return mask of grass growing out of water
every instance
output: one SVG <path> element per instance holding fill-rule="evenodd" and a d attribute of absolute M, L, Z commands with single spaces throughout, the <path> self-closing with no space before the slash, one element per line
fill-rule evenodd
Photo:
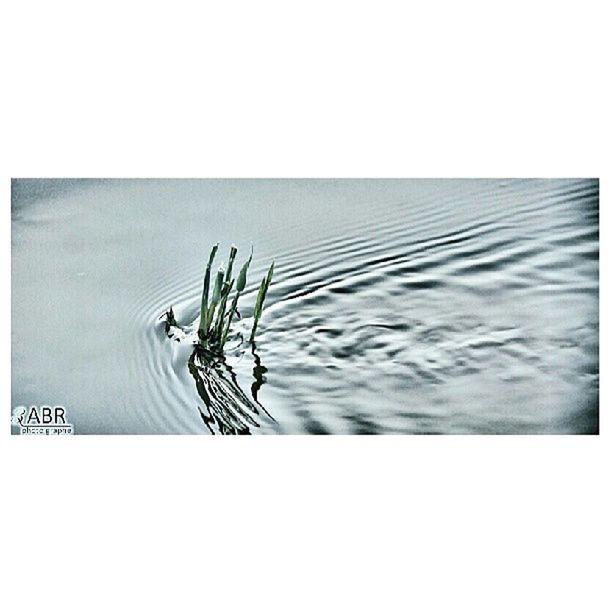
<path fill-rule="evenodd" d="M 262 281 L 258 293 L 254 311 L 254 320 L 249 342 L 253 343 L 254 341 L 258 323 L 261 316 L 266 295 L 272 279 L 274 267 L 274 262 L 272 262 L 267 274 Z"/>
<path fill-rule="evenodd" d="M 238 301 L 246 286 L 247 274 L 252 258 L 252 250 L 250 257 L 243 265 L 236 279 L 232 275 L 238 248 L 232 245 L 226 270 L 222 264 L 212 280 L 212 267 L 218 250 L 218 243 L 212 247 L 206 269 L 204 279 L 200 313 L 200 324 L 198 330 L 198 337 L 201 346 L 214 351 L 222 352 L 225 343 L 229 334 L 234 317 L 241 318 L 238 309 Z M 272 279 L 274 267 L 274 261 L 261 283 L 257 297 L 254 312 L 254 320 L 249 342 L 254 343 L 257 326 L 262 314 L 265 298 Z M 228 308 L 228 301 L 235 286 L 235 291 Z M 213 284 L 211 296 L 211 279 Z"/>

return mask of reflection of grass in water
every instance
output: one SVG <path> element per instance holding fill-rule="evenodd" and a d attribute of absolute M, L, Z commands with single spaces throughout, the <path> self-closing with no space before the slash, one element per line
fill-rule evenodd
<path fill-rule="evenodd" d="M 204 402 L 207 414 L 198 407 L 202 420 L 212 434 L 215 429 L 222 434 L 249 434 L 252 427 L 260 427 L 257 418 L 261 411 L 274 422 L 257 399 L 257 393 L 265 381 L 264 374 L 266 370 L 255 351 L 255 336 L 273 274 L 274 261 L 260 284 L 253 313 L 253 323 L 249 340 L 256 365 L 253 371 L 255 381 L 251 387 L 252 399 L 243 392 L 231 367 L 226 363 L 223 351 L 234 317 L 240 318 L 238 302 L 246 286 L 247 272 L 252 259 L 252 253 L 240 270 L 237 279 L 231 277 L 238 248 L 231 246 L 227 270 L 221 265 L 216 274 L 210 296 L 212 267 L 218 248 L 218 243 L 212 248 L 206 268 L 203 285 L 197 341 L 188 363 L 189 372 L 195 380 L 197 392 Z M 165 314 L 166 333 L 172 338 L 171 328 L 180 329 L 171 307 Z M 235 285 L 235 292 L 228 307 L 228 301 Z"/>
<path fill-rule="evenodd" d="M 211 352 L 197 344 L 189 359 L 188 365 L 190 373 L 195 381 L 197 390 L 205 405 L 206 412 L 198 407 L 202 420 L 210 432 L 214 434 L 215 430 L 222 434 L 249 434 L 252 428 L 259 428 L 258 418 L 263 412 L 269 419 L 274 420 L 257 399 L 257 391 L 265 381 L 261 372 L 255 374 L 256 380 L 252 388 L 253 399 L 249 398 L 239 386 L 235 372 L 226 362 L 224 357 Z M 253 349 L 257 367 L 261 367 L 259 358 Z"/>

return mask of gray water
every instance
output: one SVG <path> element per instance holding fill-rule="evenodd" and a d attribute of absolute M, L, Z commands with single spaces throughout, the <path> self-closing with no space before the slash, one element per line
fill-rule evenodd
<path fill-rule="evenodd" d="M 12 405 L 64 405 L 76 433 L 565 433 L 598 432 L 598 209 L 599 189 L 597 180 L 464 180 L 13 180 L 12 221 Z M 210 246 L 218 240 L 222 259 L 233 242 L 239 247 L 238 264 L 255 248 L 238 331 L 247 330 L 258 284 L 272 259 L 277 269 L 260 325 L 255 353 L 236 334 L 228 344 L 227 359 L 217 372 L 200 374 L 218 398 L 208 406 L 187 364 L 194 347 L 167 337 L 160 315 L 172 305 L 179 323 L 189 325 L 198 317 L 203 273 Z"/>

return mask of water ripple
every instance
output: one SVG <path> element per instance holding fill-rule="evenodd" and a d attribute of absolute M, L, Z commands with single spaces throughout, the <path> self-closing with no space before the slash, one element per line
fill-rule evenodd
<path fill-rule="evenodd" d="M 497 182 L 461 181 L 456 189 L 431 190 L 419 199 L 355 206 L 354 214 L 319 233 L 303 233 L 299 242 L 275 250 L 273 238 L 254 265 L 245 301 L 245 329 L 259 278 L 264 274 L 267 254 L 275 258 L 277 271 L 261 326 L 258 365 L 243 347 L 236 350 L 229 380 L 219 371 L 197 378 L 203 364 L 188 371 L 189 352 L 166 338 L 156 320 L 171 304 L 184 324 L 193 322 L 198 313 L 203 256 L 142 288 L 129 314 L 135 328 L 130 343 L 143 371 L 132 373 L 140 380 L 149 408 L 146 416 L 166 431 L 240 433 L 257 429 L 262 422 L 260 405 L 250 392 L 255 384 L 272 416 L 270 431 L 317 433 L 500 433 L 590 431 L 597 428 L 596 402 L 598 377 L 597 311 L 599 246 L 597 181 L 530 181 Z M 251 372 L 264 361 L 268 375 L 263 389 Z"/>

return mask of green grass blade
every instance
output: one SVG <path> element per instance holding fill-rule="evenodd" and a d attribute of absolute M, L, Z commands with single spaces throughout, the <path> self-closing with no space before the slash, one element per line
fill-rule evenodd
<path fill-rule="evenodd" d="M 205 273 L 201 305 L 199 330 L 207 330 L 208 324 L 207 318 L 208 312 L 208 303 L 210 279 L 211 268 L 218 249 L 218 243 L 212 247 Z"/>
<path fill-rule="evenodd" d="M 254 310 L 254 316 L 255 320 L 259 319 L 262 309 L 265 295 L 266 287 L 265 278 L 261 281 L 259 289 Z"/>
<path fill-rule="evenodd" d="M 215 309 L 221 297 L 221 292 L 224 280 L 223 281 L 225 272 L 222 265 L 217 273 L 212 297 L 207 309 L 205 317 L 206 324 L 203 330 L 204 335 L 208 337 L 210 328 L 214 318 Z"/>
<path fill-rule="evenodd" d="M 217 273 L 216 280 L 211 303 L 215 305 L 219 302 L 221 295 L 221 291 L 223 286 L 225 273 L 224 271 L 223 264 L 222 264 Z"/>
<path fill-rule="evenodd" d="M 233 299 L 228 315 L 228 319 L 221 341 L 222 345 L 224 345 L 227 338 L 234 315 L 237 311 L 237 306 L 239 298 L 241 294 L 238 290 Z"/>
<path fill-rule="evenodd" d="M 225 315 L 225 311 L 228 297 L 234 285 L 234 281 L 233 279 L 228 283 L 224 283 L 218 310 L 217 313 L 217 317 L 214 330 L 214 338 L 217 344 L 222 345 L 222 338 L 223 324 Z"/>
<path fill-rule="evenodd" d="M 274 261 L 270 267 L 266 276 L 261 282 L 254 310 L 254 322 L 250 338 L 250 342 L 254 342 L 256 332 L 259 320 L 263 311 L 263 308 L 267 292 L 272 280 L 274 268 Z"/>
<path fill-rule="evenodd" d="M 230 253 L 228 266 L 225 277 L 225 282 L 230 282 L 231 278 L 233 265 L 237 252 L 237 249 L 233 244 L 230 249 Z"/>
<path fill-rule="evenodd" d="M 251 253 L 249 258 L 243 265 L 240 271 L 236 285 L 238 293 L 242 293 L 246 287 L 247 273 L 250 264 L 252 259 L 253 254 L 253 250 L 251 248 Z"/>
<path fill-rule="evenodd" d="M 266 292 L 270 285 L 272 280 L 274 268 L 274 260 L 271 265 L 267 274 L 266 281 Z"/>

